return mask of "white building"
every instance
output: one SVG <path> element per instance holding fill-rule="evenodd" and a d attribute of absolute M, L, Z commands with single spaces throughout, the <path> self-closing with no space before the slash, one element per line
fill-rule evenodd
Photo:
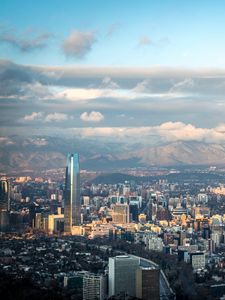
<path fill-rule="evenodd" d="M 106 290 L 107 286 L 106 281 L 106 276 L 104 275 L 98 275 L 87 273 L 89 274 L 85 274 L 83 278 L 83 300 L 104 300 L 106 297 Z"/>
<path fill-rule="evenodd" d="M 161 252 L 163 251 L 164 244 L 161 238 L 157 237 L 152 237 L 148 239 L 148 242 L 146 246 L 149 250 Z"/>
<path fill-rule="evenodd" d="M 216 247 L 219 247 L 222 239 L 222 233 L 218 232 L 212 232 L 211 237 L 211 238 L 214 243 Z"/>
<path fill-rule="evenodd" d="M 205 253 L 203 252 L 196 252 L 194 253 L 190 253 L 190 259 L 192 266 L 194 270 L 199 269 L 205 268 Z"/>

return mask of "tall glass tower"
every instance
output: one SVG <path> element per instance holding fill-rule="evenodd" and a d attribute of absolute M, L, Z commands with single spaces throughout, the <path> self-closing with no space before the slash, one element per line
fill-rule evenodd
<path fill-rule="evenodd" d="M 10 185 L 8 180 L 6 180 L 8 179 L 4 177 L 0 179 L 0 232 L 6 232 L 9 228 L 9 220 L 10 202 Z"/>
<path fill-rule="evenodd" d="M 65 190 L 64 214 L 64 232 L 69 233 L 71 233 L 72 229 L 72 226 L 79 226 L 81 223 L 81 213 L 80 209 L 81 205 L 80 200 L 80 176 L 79 159 L 79 155 L 76 153 L 72 154 L 68 154 L 67 159 L 66 175 Z"/>
<path fill-rule="evenodd" d="M 0 179 L 0 211 L 9 211 L 10 209 L 10 200 L 9 187 L 9 181 L 4 177 Z"/>

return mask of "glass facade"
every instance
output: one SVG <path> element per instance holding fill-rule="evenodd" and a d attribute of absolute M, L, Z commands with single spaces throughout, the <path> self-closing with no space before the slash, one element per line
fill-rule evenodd
<path fill-rule="evenodd" d="M 0 211 L 9 211 L 10 209 L 10 200 L 9 193 L 10 195 L 9 188 L 9 183 L 7 179 L 6 178 L 2 178 L 0 181 Z"/>
<path fill-rule="evenodd" d="M 64 214 L 65 221 L 64 226 L 64 231 L 67 233 L 71 233 L 72 227 L 73 226 L 79 226 L 81 222 L 81 216 L 80 209 L 81 205 L 80 200 L 80 176 L 79 159 L 79 155 L 76 153 L 72 154 L 69 154 L 67 157 L 66 179 L 65 186 L 65 191 Z"/>

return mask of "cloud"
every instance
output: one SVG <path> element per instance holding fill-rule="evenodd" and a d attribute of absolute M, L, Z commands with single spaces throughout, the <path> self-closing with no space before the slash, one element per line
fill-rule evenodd
<path fill-rule="evenodd" d="M 167 37 L 162 37 L 164 38 L 160 38 L 157 42 L 157 45 L 160 46 L 165 46 L 171 43 L 171 40 Z"/>
<path fill-rule="evenodd" d="M 134 92 L 139 93 L 143 93 L 148 92 L 152 89 L 150 88 L 151 86 L 151 82 L 150 80 L 146 80 L 146 79 L 142 81 L 137 83 L 137 84 L 133 89 Z"/>
<path fill-rule="evenodd" d="M 147 36 L 144 36 L 140 37 L 138 44 L 138 46 L 148 46 L 153 44 L 153 41 Z"/>
<path fill-rule="evenodd" d="M 184 80 L 176 82 L 171 88 L 170 91 L 172 93 L 176 92 L 180 92 L 189 91 L 189 92 L 193 91 L 195 87 L 195 83 L 193 79 L 191 78 L 185 78 Z"/>
<path fill-rule="evenodd" d="M 169 38 L 168 37 L 164 37 L 157 40 L 153 40 L 147 36 L 143 36 L 139 38 L 138 45 L 140 47 L 150 46 L 159 47 L 163 47 L 169 44 L 170 42 Z"/>
<path fill-rule="evenodd" d="M 95 89 L 104 90 L 120 90 L 128 93 L 132 90 L 139 92 L 148 91 L 149 94 L 170 94 L 175 93 L 198 96 L 219 95 L 224 95 L 225 89 L 225 70 L 221 69 L 200 69 L 196 70 L 188 69 L 160 67 L 138 68 L 96 67 L 51 67 L 25 66 L 16 64 L 9 61 L 0 60 L 0 97 L 23 96 L 26 94 L 26 90 L 33 91 L 38 94 L 41 88 L 45 88 L 42 93 L 51 92 L 50 88 L 57 88 L 54 90 L 60 92 L 67 89 L 85 89 L 87 92 Z"/>
<path fill-rule="evenodd" d="M 102 96 L 102 90 L 98 89 L 87 89 L 75 88 L 72 88 L 64 90 L 58 92 L 55 94 L 55 98 L 60 99 L 66 99 L 70 101 L 77 101 L 86 100 L 95 99 Z"/>
<path fill-rule="evenodd" d="M 7 44 L 13 47 L 18 49 L 23 52 L 27 52 L 46 47 L 48 41 L 53 35 L 49 33 L 43 33 L 34 35 L 36 36 L 31 36 L 26 33 L 20 34 L 16 34 L 12 32 L 8 29 L 3 27 L 0 33 L 0 42 Z"/>
<path fill-rule="evenodd" d="M 119 85 L 108 76 L 107 76 L 103 78 L 102 83 L 100 86 L 101 88 L 114 89 L 118 89 L 119 87 Z"/>
<path fill-rule="evenodd" d="M 222 124 L 216 127 L 212 128 L 203 128 L 197 127 L 191 124 L 186 124 L 182 122 L 165 122 L 160 125 L 156 126 L 124 127 L 97 127 L 75 128 L 73 129 L 76 134 L 79 134 L 83 137 L 89 138 L 92 137 L 98 138 L 103 137 L 101 138 L 113 137 L 125 141 L 130 141 L 134 142 L 141 141 L 146 144 L 150 143 L 154 137 L 154 140 L 163 143 L 167 142 L 186 141 L 190 141 L 210 143 L 214 143 L 225 144 L 225 124 Z"/>
<path fill-rule="evenodd" d="M 64 129 L 62 126 L 54 127 L 54 130 L 48 128 L 42 130 L 42 127 L 35 127 L 28 131 L 26 127 L 23 134 L 30 136 L 31 134 L 38 135 L 42 134 L 51 136 L 55 136 L 66 133 L 66 137 L 77 135 L 75 136 L 90 139 L 109 141 L 121 142 L 130 144 L 141 143 L 144 145 L 158 145 L 173 142 L 194 142 L 212 143 L 220 145 L 225 145 L 225 125 L 224 123 L 214 127 L 206 128 L 194 126 L 193 124 L 180 122 L 165 122 L 161 124 L 154 126 L 126 127 L 77 127 Z M 11 140 L 0 138 L 1 143 L 11 143 Z M 13 134 L 18 133 L 18 128 L 12 129 Z"/>
<path fill-rule="evenodd" d="M 186 141 L 206 141 L 212 140 L 210 141 L 216 140 L 220 138 L 225 141 L 225 136 L 222 136 L 216 129 L 198 128 L 197 128 L 191 124 L 186 124 L 182 122 L 166 122 L 154 128 L 155 132 L 160 136 L 170 141 L 175 141 L 179 140 Z"/>
<path fill-rule="evenodd" d="M 29 137 L 31 138 L 27 138 L 24 142 L 23 140 L 23 146 L 27 146 L 31 144 L 40 147 L 48 145 L 48 141 L 44 138 L 37 137 L 33 138 Z"/>
<path fill-rule="evenodd" d="M 74 119 L 73 118 L 73 117 L 68 115 L 64 113 L 53 113 L 47 114 L 47 115 L 42 112 L 33 112 L 29 115 L 25 115 L 22 120 L 22 121 L 29 122 L 37 121 L 47 123 L 56 122 L 60 122 L 70 120 Z"/>
<path fill-rule="evenodd" d="M 23 119 L 25 121 L 29 121 L 27 122 L 38 120 L 42 120 L 43 114 L 42 112 L 33 112 L 29 115 L 25 115 Z"/>
<path fill-rule="evenodd" d="M 1 136 L 0 139 L 0 145 L 2 146 L 15 144 L 15 143 L 11 138 L 7 137 L 5 137 Z"/>
<path fill-rule="evenodd" d="M 115 23 L 111 24 L 107 30 L 107 32 L 106 36 L 110 37 L 122 26 L 118 23 Z"/>
<path fill-rule="evenodd" d="M 45 118 L 48 113 L 61 112 L 70 115 L 78 116 L 83 112 L 99 111 L 108 118 L 103 122 L 107 126 L 149 126 L 154 124 L 180 120 L 185 123 L 190 123 L 201 127 L 208 126 L 213 127 L 220 123 L 225 117 L 225 69 L 192 69 L 157 67 L 141 68 L 93 67 L 82 67 L 74 66 L 70 67 L 26 66 L 13 63 L 9 61 L 0 60 L 0 126 L 12 126 L 25 115 L 29 115 L 33 112 L 43 112 Z M 78 117 L 73 122 L 75 126 L 85 125 Z M 127 118 L 114 118 L 121 113 L 125 114 Z M 69 126 L 71 122 L 63 121 L 62 125 Z M 205 118 L 205 114 L 210 114 L 210 118 Z M 131 118 L 138 114 L 138 118 Z M 51 121 L 52 125 L 58 122 Z M 30 121 L 30 127 L 34 126 Z"/>
<path fill-rule="evenodd" d="M 60 122 L 70 120 L 72 119 L 72 116 L 68 116 L 67 114 L 61 113 L 52 113 L 50 114 L 49 114 L 45 117 L 44 122 Z"/>
<path fill-rule="evenodd" d="M 104 116 L 99 112 L 93 111 L 88 114 L 87 112 L 85 112 L 80 115 L 80 119 L 83 121 L 88 122 L 99 122 L 103 120 L 104 120 Z"/>
<path fill-rule="evenodd" d="M 62 48 L 66 56 L 75 58 L 80 59 L 84 58 L 91 50 L 93 45 L 96 41 L 96 37 L 94 33 L 92 32 L 83 32 L 74 30 L 71 34 L 70 34 L 68 38 L 65 39 L 63 43 Z"/>

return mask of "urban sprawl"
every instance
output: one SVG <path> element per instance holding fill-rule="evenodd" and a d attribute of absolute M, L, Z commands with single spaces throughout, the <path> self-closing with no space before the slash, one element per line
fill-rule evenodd
<path fill-rule="evenodd" d="M 63 177 L 51 176 L 51 172 L 42 177 L 22 176 L 24 177 L 2 176 L 0 183 L 0 264 L 1 290 L 13 299 L 26 288 L 28 295 L 34 299 L 79 299 L 90 300 L 101 299 L 224 299 L 225 288 L 225 170 L 212 166 L 190 171 L 171 170 L 167 173 L 173 176 L 140 177 L 138 181 L 133 179 L 109 183 L 109 175 L 106 183 L 102 174 L 100 183 L 94 180 L 87 180 L 82 176 L 85 172 L 80 170 L 79 154 L 68 154 L 66 170 Z"/>

